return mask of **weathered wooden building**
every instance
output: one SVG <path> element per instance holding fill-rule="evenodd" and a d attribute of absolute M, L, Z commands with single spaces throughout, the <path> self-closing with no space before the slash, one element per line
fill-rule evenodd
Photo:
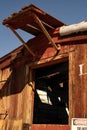
<path fill-rule="evenodd" d="M 13 14 L 2 22 L 4 25 L 11 29 L 11 30 L 17 37 L 21 41 L 23 45 L 1 58 L 0 59 L 0 130 L 46 130 L 44 129 L 51 130 L 70 130 L 71 122 L 71 118 L 83 118 L 87 117 L 87 22 L 82 22 L 78 24 L 72 25 L 67 26 L 62 22 L 56 19 L 45 12 L 38 8 L 33 5 L 30 5 Z M 29 33 L 33 34 L 35 37 L 31 39 L 26 43 L 24 41 L 19 35 L 16 30 L 20 29 Z"/>

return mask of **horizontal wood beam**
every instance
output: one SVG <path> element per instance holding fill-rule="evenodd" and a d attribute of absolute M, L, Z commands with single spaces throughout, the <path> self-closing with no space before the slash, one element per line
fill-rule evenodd
<path fill-rule="evenodd" d="M 78 36 L 76 35 L 68 37 L 62 38 L 64 37 L 57 39 L 59 40 L 55 43 L 59 43 L 59 44 L 63 43 L 67 43 L 68 46 L 68 42 L 72 42 L 81 41 L 87 40 L 87 34 L 82 34 L 84 35 L 80 35 Z M 74 44 L 75 44 L 75 43 L 74 42 Z"/>

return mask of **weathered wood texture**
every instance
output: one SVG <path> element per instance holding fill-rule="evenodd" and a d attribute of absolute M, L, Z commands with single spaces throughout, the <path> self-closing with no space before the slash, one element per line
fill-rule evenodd
<path fill-rule="evenodd" d="M 51 46 L 47 39 L 42 35 L 31 40 L 27 43 L 31 49 L 36 54 L 36 58 L 34 60 L 33 57 L 23 48 L 18 50 L 18 52 L 15 57 L 15 59 L 11 52 L 9 58 L 5 59 L 0 62 L 0 82 L 1 80 L 0 84 L 0 119 L 4 121 L 5 120 L 22 120 L 22 123 L 28 124 L 32 124 L 33 116 L 33 103 L 34 97 L 33 99 L 34 93 L 32 87 L 33 86 L 29 83 L 32 82 L 32 74 L 30 69 L 30 65 L 32 69 L 42 66 L 54 64 L 64 60 L 64 59 L 69 57 L 69 121 L 70 123 L 72 117 L 87 117 L 87 100 L 86 102 L 87 96 L 86 96 L 87 91 L 86 87 L 87 77 L 87 46 L 87 42 L 83 40 L 82 41 L 66 42 L 64 44 L 62 40 L 61 45 L 61 49 L 57 54 L 55 50 L 52 46 Z M 58 30 L 53 31 L 50 33 L 52 37 L 53 40 L 58 43 Z M 57 127 L 58 130 L 66 129 L 68 130 L 68 127 L 58 126 L 58 128 L 57 125 L 52 127 L 47 124 L 46 129 L 54 129 L 53 127 Z M 41 129 L 45 128 L 43 127 L 45 126 L 41 127 L 43 125 L 32 125 L 32 130 Z M 79 64 L 80 65 L 82 66 L 80 68 Z M 25 124 L 24 127 L 26 126 Z"/>
<path fill-rule="evenodd" d="M 22 130 L 22 120 L 0 120 L 0 130 Z"/>
<path fill-rule="evenodd" d="M 75 45 L 75 50 L 69 54 L 69 67 L 70 65 L 69 70 L 69 98 L 70 108 L 69 106 L 70 110 L 70 120 L 73 117 L 80 118 L 84 118 L 86 117 L 87 119 L 87 44 L 79 44 Z"/>
<path fill-rule="evenodd" d="M 49 124 L 50 125 L 45 125 L 41 124 L 43 125 L 37 124 L 38 125 L 32 124 L 30 127 L 28 124 L 24 124 L 23 125 L 22 120 L 0 120 L 0 130 L 30 130 L 31 127 L 31 130 L 46 130 L 44 129 L 51 130 L 70 130 L 70 126 L 68 125 L 51 125 Z"/>
<path fill-rule="evenodd" d="M 32 92 L 32 88 L 29 84 L 29 68 L 27 66 L 23 65 L 21 66 L 20 66 L 16 68 L 10 68 L 10 67 L 3 70 L 2 71 L 1 76 L 2 74 L 1 78 L 2 76 L 1 81 L 6 80 L 5 82 L 1 82 L 0 85 L 0 119 L 11 120 L 16 120 L 23 119 L 21 120 L 25 123 L 27 123 L 31 124 L 31 121 L 32 117 L 31 119 L 32 113 L 31 115 L 32 108 L 32 104 L 33 100 L 32 97 L 33 93 Z"/>
<path fill-rule="evenodd" d="M 37 124 L 39 125 L 32 125 L 31 130 L 70 130 L 70 126 L 68 125 L 53 125 L 47 124 L 49 125 L 45 125 L 41 124 L 43 125 Z"/>

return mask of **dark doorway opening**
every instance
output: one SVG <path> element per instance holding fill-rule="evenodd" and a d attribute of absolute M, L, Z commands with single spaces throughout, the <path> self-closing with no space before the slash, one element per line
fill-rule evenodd
<path fill-rule="evenodd" d="M 33 123 L 36 124 L 68 124 L 69 111 L 68 106 L 69 99 L 68 92 L 68 70 L 68 61 L 64 62 L 62 62 L 57 64 L 45 67 L 40 67 L 42 68 L 35 69 L 35 88 L 34 105 L 34 114 Z"/>

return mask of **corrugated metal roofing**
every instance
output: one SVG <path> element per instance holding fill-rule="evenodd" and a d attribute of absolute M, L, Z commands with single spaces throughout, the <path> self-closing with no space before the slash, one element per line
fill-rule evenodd
<path fill-rule="evenodd" d="M 65 25 L 64 23 L 58 20 L 45 12 L 38 8 L 34 5 L 31 4 L 31 5 L 25 7 L 20 10 L 19 12 L 15 13 L 14 13 L 9 17 L 4 20 L 3 19 L 3 24 L 7 26 L 8 25 L 12 26 L 14 29 L 21 29 L 36 36 L 40 33 L 41 33 L 41 30 L 34 18 L 33 15 L 34 14 L 36 14 L 39 18 L 47 30 L 54 29 L 61 26 Z"/>

